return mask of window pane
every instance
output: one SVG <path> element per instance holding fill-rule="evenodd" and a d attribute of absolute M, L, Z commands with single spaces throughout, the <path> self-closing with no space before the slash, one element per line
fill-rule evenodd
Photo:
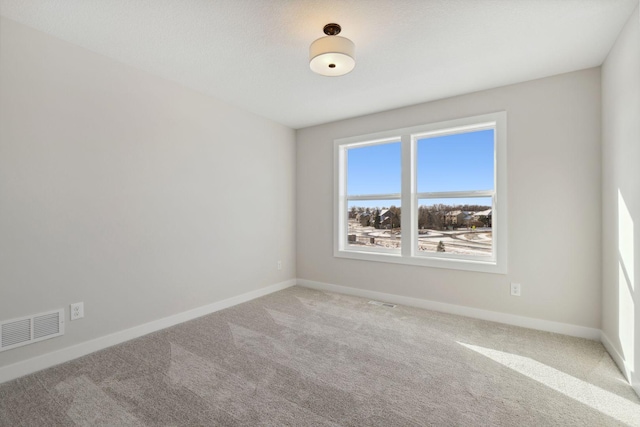
<path fill-rule="evenodd" d="M 494 190 L 494 129 L 477 131 L 436 137 L 425 138 L 417 140 L 417 184 L 418 192 Z"/>
<path fill-rule="evenodd" d="M 400 249 L 401 244 L 401 215 L 400 200 L 376 200 L 362 201 L 349 201 L 348 206 L 348 221 L 347 246 L 352 249 L 362 248 Z"/>
<path fill-rule="evenodd" d="M 420 199 L 418 205 L 418 252 L 441 252 L 464 255 L 487 256 L 492 256 L 492 198 L 449 198 L 447 199 Z"/>
<path fill-rule="evenodd" d="M 401 142 L 396 142 L 348 149 L 347 153 L 347 195 L 392 194 L 401 192 Z"/>

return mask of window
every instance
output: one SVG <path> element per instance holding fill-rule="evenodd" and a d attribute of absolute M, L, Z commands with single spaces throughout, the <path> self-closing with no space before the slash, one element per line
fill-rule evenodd
<path fill-rule="evenodd" d="M 335 256 L 359 259 L 498 273 L 506 273 L 506 112 L 491 114 L 356 137 L 335 140 Z"/>
<path fill-rule="evenodd" d="M 368 251 L 377 251 L 393 253 L 399 253 L 401 245 L 401 225 L 400 221 L 401 203 L 401 141 L 397 139 L 370 142 L 363 145 L 353 144 L 348 150 L 347 175 L 347 204 L 349 220 L 347 222 L 347 247 L 353 250 L 364 249 Z"/>

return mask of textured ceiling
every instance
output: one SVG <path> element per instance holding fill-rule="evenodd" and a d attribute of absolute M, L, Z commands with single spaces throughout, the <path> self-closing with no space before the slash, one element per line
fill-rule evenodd
<path fill-rule="evenodd" d="M 190 87 L 293 128 L 303 127 L 600 65 L 639 0 L 228 0 L 0 0 L 0 14 L 7 17 L 98 53 Z M 355 41 L 357 62 L 355 70 L 346 76 L 332 78 L 315 75 L 308 67 L 308 49 L 310 42 L 324 35 L 321 28 L 328 22 L 338 22 L 343 28 L 341 35 Z"/>

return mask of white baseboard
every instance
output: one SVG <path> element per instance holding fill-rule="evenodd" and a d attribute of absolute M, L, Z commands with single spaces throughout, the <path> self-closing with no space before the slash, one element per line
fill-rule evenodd
<path fill-rule="evenodd" d="M 0 384 L 4 382 L 48 368 L 132 339 L 224 309 L 288 288 L 296 284 L 295 278 L 286 281 L 190 310 L 140 325 L 132 328 L 117 332 L 75 345 L 8 365 L 0 368 Z"/>
<path fill-rule="evenodd" d="M 620 353 L 606 334 L 602 330 L 600 340 L 617 365 L 620 370 L 634 390 L 640 397 L 640 376 L 631 369 L 626 362 L 625 358 Z"/>
<path fill-rule="evenodd" d="M 496 322 L 533 329 L 557 333 L 599 341 L 602 333 L 599 329 L 527 317 L 456 305 L 428 300 L 348 287 L 302 279 L 297 279 L 297 285 L 318 290 L 340 293 L 420 308 L 441 312 Z"/>

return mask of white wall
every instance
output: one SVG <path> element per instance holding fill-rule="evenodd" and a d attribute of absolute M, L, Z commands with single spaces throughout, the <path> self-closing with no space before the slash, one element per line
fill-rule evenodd
<path fill-rule="evenodd" d="M 602 67 L 602 96 L 603 100 L 602 131 L 603 248 L 602 261 L 603 265 L 602 326 L 605 342 L 640 395 L 640 186 L 640 11 L 636 8 L 618 38 Z"/>
<path fill-rule="evenodd" d="M 83 300 L 86 318 L 67 324 L 66 336 L 0 353 L 0 367 L 32 357 L 290 279 L 295 278 L 295 148 L 294 131 L 283 126 L 2 18 L 0 29 L 0 321 L 62 307 Z M 279 258 L 284 263 L 282 272 L 275 268 Z"/>
<path fill-rule="evenodd" d="M 595 68 L 419 105 L 304 129 L 297 131 L 297 264 L 298 278 L 314 281 L 453 304 L 594 328 L 600 328 L 601 271 L 600 68 Z M 506 109 L 508 116 L 508 243 L 509 259 L 507 275 L 489 274 L 335 258 L 332 251 L 333 139 L 493 112 Z M 522 297 L 510 297 L 508 284 L 512 281 L 522 283 Z"/>

